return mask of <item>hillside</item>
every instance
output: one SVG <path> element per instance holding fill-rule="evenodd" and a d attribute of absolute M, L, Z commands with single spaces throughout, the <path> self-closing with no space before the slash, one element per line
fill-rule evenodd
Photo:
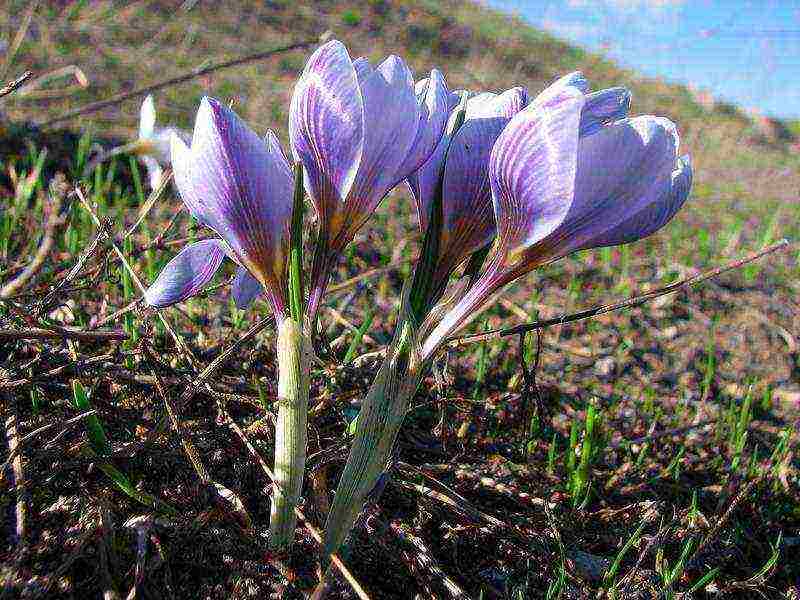
<path fill-rule="evenodd" d="M 20 273 L 35 254 L 53 189 L 80 184 L 108 222 L 99 232 L 78 202 L 71 203 L 39 277 L 0 307 L 0 330 L 66 325 L 124 331 L 125 340 L 0 339 L 0 390 L 6 420 L 14 412 L 22 436 L 48 426 L 22 449 L 28 480 L 30 547 L 21 553 L 12 541 L 15 503 L 5 496 L 0 578 L 13 597 L 96 597 L 110 590 L 124 598 L 132 587 L 142 597 L 266 598 L 268 593 L 306 597 L 317 581 L 317 544 L 301 529 L 296 554 L 284 561 L 266 554 L 264 539 L 269 512 L 263 475 L 226 420 L 227 410 L 270 465 L 275 370 L 272 332 L 236 343 L 263 313 L 233 308 L 225 277 L 209 293 L 164 313 L 197 359 L 187 364 L 160 322 L 138 303 L 138 294 L 107 240 L 115 238 L 146 284 L 182 242 L 203 234 L 180 209 L 176 193 L 167 193 L 121 244 L 146 197 L 135 161 L 124 157 L 84 173 L 90 154 L 137 136 L 140 97 L 70 119 L 59 118 L 76 108 L 239 56 L 307 40 L 307 47 L 199 77 L 155 92 L 159 122 L 190 129 L 199 100 L 206 93 L 230 103 L 258 132 L 274 127 L 286 144 L 286 120 L 294 82 L 320 36 L 329 31 L 358 56 L 404 55 L 418 75 L 438 66 L 452 89 L 497 90 L 524 84 L 534 93 L 565 72 L 583 70 L 595 89 L 620 84 L 633 90 L 632 114 L 662 114 L 676 122 L 696 175 L 692 197 L 673 223 L 644 243 L 581 254 L 535 273 L 512 287 L 471 329 L 506 327 L 615 301 L 708 270 L 779 240 L 800 238 L 800 148 L 798 123 L 766 123 L 690 87 L 649 79 L 477 3 L 452 0 L 242 1 L 66 1 L 52 2 L 5 1 L 0 15 L 6 51 L 1 80 L 33 70 L 30 83 L 0 103 L 0 283 Z M 800 572 L 790 557 L 800 538 L 797 448 L 800 413 L 800 251 L 797 245 L 740 269 L 634 309 L 544 331 L 533 394 L 519 364 L 538 362 L 535 334 L 454 349 L 421 388 L 400 439 L 399 460 L 343 558 L 373 598 L 454 597 L 449 581 L 471 598 L 606 597 L 649 599 L 665 588 L 692 597 L 792 597 Z M 333 361 L 315 371 L 306 504 L 311 523 L 320 525 L 342 466 L 348 427 L 377 366 L 374 353 L 391 340 L 401 285 L 419 248 L 419 233 L 409 196 L 402 188 L 391 195 L 353 244 L 335 279 L 324 323 Z M 72 377 L 82 377 L 114 447 L 113 462 L 137 487 L 179 508 L 179 516 L 149 521 L 146 535 L 129 520 L 154 511 L 107 476 L 106 464 L 86 453 L 86 431 L 74 423 Z M 590 406 L 599 413 L 585 504 L 577 507 L 569 490 Z M 240 498 L 252 524 L 242 527 L 241 511 L 212 504 L 184 440 L 194 443 L 212 476 Z M 188 403 L 178 405 L 184 428 L 167 426 L 164 395 L 179 397 L 226 348 L 234 353 Z M 333 596 L 354 597 L 340 580 Z M 57 302 L 47 294 L 60 281 Z"/>

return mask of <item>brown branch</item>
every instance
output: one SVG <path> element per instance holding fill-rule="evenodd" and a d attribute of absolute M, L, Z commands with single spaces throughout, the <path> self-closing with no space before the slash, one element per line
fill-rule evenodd
<path fill-rule="evenodd" d="M 71 328 L 56 328 L 52 329 L 36 328 L 24 329 L 26 330 L 4 329 L 0 329 L 0 341 L 23 340 L 71 339 L 82 341 L 118 341 L 127 340 L 129 336 L 123 331 L 118 330 L 102 331 L 88 331 Z"/>
<path fill-rule="evenodd" d="M 58 422 L 52 422 L 30 432 L 20 439 L 15 448 L 9 452 L 9 456 L 0 468 L 0 485 L 4 480 L 4 474 L 7 467 L 11 461 L 15 459 L 17 455 L 21 452 L 27 442 L 59 424 Z M 69 419 L 63 422 L 62 427 L 62 433 L 66 432 L 73 425 L 84 418 L 97 413 L 96 409 L 92 409 Z"/>
<path fill-rule="evenodd" d="M 26 71 L 18 78 L 7 83 L 4 87 L 0 88 L 0 98 L 8 95 L 12 93 L 21 87 L 32 75 L 32 71 Z"/>
<path fill-rule="evenodd" d="M 191 366 L 196 366 L 197 361 L 191 350 L 186 344 L 177 334 L 172 326 L 164 316 L 160 309 L 155 309 L 156 313 L 164 327 L 170 335 L 175 343 L 179 351 Z M 112 249 L 119 259 L 124 268 L 130 275 L 132 280 L 141 293 L 144 294 L 146 290 L 136 272 L 134 271 L 121 249 L 112 240 L 111 245 Z M 98 228 L 102 226 L 101 222 L 96 212 L 79 187 L 75 187 L 74 192 L 75 194 Z"/>
<path fill-rule="evenodd" d="M 0 390 L 7 389 L 11 389 L 31 384 L 31 383 L 55 378 L 66 372 L 73 370 L 78 370 L 83 367 L 102 363 L 113 360 L 116 356 L 115 353 L 106 353 L 77 361 L 73 361 L 50 370 L 27 378 L 15 380 L 10 380 L 0 377 Z"/>
<path fill-rule="evenodd" d="M 20 553 L 25 547 L 27 527 L 27 490 L 21 452 L 21 444 L 18 430 L 19 420 L 16 404 L 13 398 L 6 393 L 4 398 L 7 411 L 5 421 L 5 429 L 10 457 L 15 456 L 11 460 L 14 479 L 14 486 L 16 490 L 16 506 L 15 510 L 16 520 L 15 536 Z"/>
<path fill-rule="evenodd" d="M 574 322 L 615 311 L 639 306 L 658 297 L 677 292 L 685 288 L 698 284 L 727 272 L 737 269 L 762 257 L 793 246 L 788 240 L 783 239 L 759 251 L 716 268 L 694 276 L 683 279 L 674 283 L 641 295 L 635 296 L 621 302 L 596 307 L 575 313 L 562 315 L 554 318 L 520 325 L 505 329 L 496 329 L 474 334 L 451 337 L 443 344 L 443 348 L 456 348 L 464 345 L 500 339 L 504 337 L 522 334 L 532 331 L 544 329 L 548 327 Z"/>
<path fill-rule="evenodd" d="M 184 407 L 200 389 L 203 386 L 210 390 L 207 381 L 225 361 L 229 359 L 234 353 L 240 347 L 274 322 L 274 318 L 270 316 L 260 320 L 230 346 L 205 367 L 181 395 L 177 402 L 179 408 Z"/>
<path fill-rule="evenodd" d="M 57 117 L 45 121 L 39 124 L 40 127 L 47 127 L 73 118 L 82 115 L 98 111 L 108 107 L 116 105 L 130 99 L 143 96 L 166 87 L 183 83 L 219 70 L 265 59 L 283 53 L 298 49 L 307 48 L 312 45 L 318 43 L 319 39 L 311 39 L 256 53 L 250 54 L 195 70 L 151 85 L 115 95 L 107 99 L 93 102 L 65 113 Z"/>

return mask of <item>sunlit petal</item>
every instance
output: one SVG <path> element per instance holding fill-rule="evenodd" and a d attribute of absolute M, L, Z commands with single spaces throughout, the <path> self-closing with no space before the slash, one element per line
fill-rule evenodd
<path fill-rule="evenodd" d="M 236 307 L 240 309 L 246 309 L 264 290 L 263 286 L 243 267 L 238 267 L 232 285 L 232 294 Z"/>
<path fill-rule="evenodd" d="M 218 240 L 210 239 L 197 242 L 187 246 L 166 265 L 154 282 L 145 293 L 145 300 L 150 306 L 159 307 L 165 307 L 182 301 L 200 292 L 215 275 L 225 256 L 225 252 Z"/>
<path fill-rule="evenodd" d="M 310 58 L 294 90 L 290 108 L 289 131 L 293 156 L 304 165 L 306 188 L 321 220 L 326 224 L 338 210 L 350 191 L 360 163 L 364 142 L 364 107 L 355 69 L 346 48 L 340 42 L 333 40 L 320 47 Z"/>

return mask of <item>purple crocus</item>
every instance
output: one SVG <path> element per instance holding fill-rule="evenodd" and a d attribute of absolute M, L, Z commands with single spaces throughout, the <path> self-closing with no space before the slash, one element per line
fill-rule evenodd
<path fill-rule="evenodd" d="M 319 238 L 314 259 L 308 314 L 313 321 L 336 259 L 386 195 L 424 163 L 439 142 L 448 117 L 448 91 L 442 74 L 435 68 L 427 79 L 415 86 L 411 71 L 401 58 L 392 55 L 375 67 L 364 57 L 353 61 L 343 43 L 333 40 L 320 47 L 310 58 L 295 88 L 291 103 L 289 129 L 293 156 L 304 165 L 306 189 L 315 207 L 319 221 Z"/>
<path fill-rule="evenodd" d="M 441 180 L 443 224 L 439 250 L 463 260 L 467 248 L 479 249 L 491 239 L 495 221 L 497 234 L 479 277 L 449 310 L 442 306 L 428 311 L 426 320 L 418 327 L 415 319 L 402 318 L 390 348 L 361 406 L 355 437 L 326 522 L 325 552 L 335 552 L 348 534 L 367 496 L 383 471 L 407 409 L 438 349 L 474 312 L 482 309 L 498 289 L 532 270 L 578 250 L 627 243 L 648 236 L 668 222 L 687 199 L 693 174 L 687 157 L 678 158 L 678 137 L 674 125 L 666 119 L 648 116 L 626 119 L 630 96 L 626 89 L 614 88 L 590 94 L 584 77 L 574 72 L 551 85 L 525 107 L 525 91 L 514 89 L 499 96 L 481 95 L 473 99 L 472 119 L 467 118 L 445 151 L 438 154 L 409 182 L 420 208 L 421 221 L 427 216 Z M 414 314 L 413 286 L 403 306 L 405 314 Z"/>
<path fill-rule="evenodd" d="M 211 280 L 226 255 L 238 265 L 232 291 L 237 306 L 246 307 L 258 294 L 265 293 L 275 317 L 277 334 L 278 402 L 275 436 L 275 475 L 271 507 L 270 542 L 274 549 L 282 551 L 292 544 L 296 523 L 295 509 L 300 499 L 306 457 L 310 346 L 302 321 L 302 314 L 288 306 L 289 283 L 287 260 L 289 254 L 295 180 L 288 162 L 273 132 L 261 139 L 231 111 L 215 100 L 205 98 L 200 105 L 190 148 L 175 134 L 171 141 L 171 155 L 176 185 L 189 212 L 201 223 L 218 234 L 219 238 L 202 240 L 184 248 L 163 270 L 144 296 L 151 306 L 162 307 L 179 302 L 199 292 Z M 295 298 L 303 293 L 294 289 Z"/>
<path fill-rule="evenodd" d="M 243 309 L 260 293 L 265 292 L 276 318 L 280 321 L 286 312 L 285 272 L 292 204 L 293 175 L 275 135 L 270 130 L 264 140 L 255 134 L 236 114 L 213 99 L 204 98 L 198 111 L 190 148 L 176 134 L 171 137 L 171 155 L 177 188 L 189 212 L 201 223 L 216 233 L 220 238 L 207 239 L 188 245 L 168 263 L 145 294 L 146 303 L 156 307 L 165 307 L 182 301 L 200 292 L 215 274 L 226 256 L 238 265 L 232 291 L 236 305 Z"/>
<path fill-rule="evenodd" d="M 440 193 L 442 198 L 442 224 L 439 240 L 438 258 L 434 279 L 437 288 L 444 284 L 454 269 L 474 252 L 490 244 L 496 232 L 488 182 L 488 158 L 495 141 L 513 116 L 525 107 L 528 99 L 527 89 L 516 87 L 499 94 L 489 92 L 470 96 L 466 102 L 463 124 L 451 135 L 444 135 L 427 162 L 406 180 L 416 203 L 421 230 L 427 230 L 434 198 Z M 460 95 L 453 93 L 450 98 L 451 111 L 458 104 Z"/>
<path fill-rule="evenodd" d="M 624 244 L 649 236 L 667 223 L 685 202 L 691 188 L 692 170 L 688 156 L 678 157 L 679 138 L 674 124 L 666 118 L 650 116 L 626 118 L 631 96 L 624 88 L 614 88 L 590 94 L 585 79 L 578 72 L 558 80 L 509 121 L 492 147 L 488 164 L 478 161 L 462 165 L 465 174 L 487 171 L 498 234 L 483 271 L 473 286 L 443 318 L 424 341 L 422 355 L 427 358 L 475 311 L 481 309 L 497 290 L 533 269 L 583 249 Z"/>

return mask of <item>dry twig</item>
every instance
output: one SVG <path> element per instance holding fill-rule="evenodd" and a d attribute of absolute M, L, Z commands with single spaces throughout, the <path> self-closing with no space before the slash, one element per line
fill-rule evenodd
<path fill-rule="evenodd" d="M 67 112 L 59 116 L 42 122 L 38 126 L 46 127 L 86 114 L 98 111 L 116 105 L 133 98 L 142 97 L 153 92 L 164 88 L 183 83 L 219 70 L 241 65 L 250 62 L 254 62 L 293 50 L 307 48 L 318 42 L 318 39 L 311 39 L 268 50 L 246 55 L 238 58 L 211 65 L 147 86 L 115 95 L 107 99 L 90 103 L 84 106 Z"/>
<path fill-rule="evenodd" d="M 495 340 L 509 336 L 517 335 L 554 326 L 582 320 L 615 311 L 639 306 L 658 297 L 673 293 L 708 280 L 730 271 L 737 269 L 762 257 L 779 251 L 789 249 L 792 245 L 788 240 L 784 239 L 742 258 L 732 261 L 722 266 L 640 295 L 635 296 L 621 302 L 596 307 L 575 313 L 562 315 L 554 318 L 520 325 L 505 329 L 497 329 L 469 335 L 455 336 L 448 339 L 443 348 L 456 348 L 464 345 Z"/>

